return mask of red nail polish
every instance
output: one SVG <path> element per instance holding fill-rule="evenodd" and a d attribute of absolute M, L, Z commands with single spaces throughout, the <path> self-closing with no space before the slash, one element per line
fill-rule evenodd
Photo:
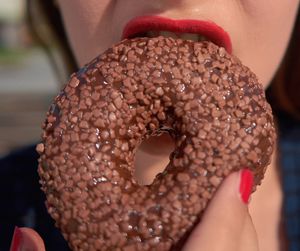
<path fill-rule="evenodd" d="M 241 197 L 243 202 L 246 204 L 248 204 L 250 195 L 251 195 L 252 190 L 253 186 L 254 176 L 253 178 L 253 173 L 248 169 L 243 169 L 240 174 L 240 189 L 239 187 Z"/>
<path fill-rule="evenodd" d="M 18 251 L 20 250 L 20 246 L 21 242 L 22 234 L 19 228 L 16 226 L 14 230 L 13 236 L 11 244 L 10 251 Z"/>

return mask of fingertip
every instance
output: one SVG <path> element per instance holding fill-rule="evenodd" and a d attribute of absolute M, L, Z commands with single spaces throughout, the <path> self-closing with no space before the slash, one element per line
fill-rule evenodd
<path fill-rule="evenodd" d="M 234 172 L 228 175 L 223 181 L 217 190 L 213 197 L 211 202 L 209 203 L 212 204 L 216 202 L 214 201 L 227 200 L 234 200 L 238 199 L 238 201 L 241 201 L 241 184 L 242 170 L 236 172 Z"/>
<path fill-rule="evenodd" d="M 227 176 L 216 193 L 214 197 L 218 196 L 218 192 L 224 194 L 221 196 L 234 196 L 234 197 L 239 199 L 239 201 L 246 205 L 249 203 L 251 194 L 252 194 L 254 182 L 254 177 L 253 173 L 250 169 L 246 168 L 244 168 L 239 171 L 235 172 L 234 172 Z"/>
<path fill-rule="evenodd" d="M 243 170 L 232 173 L 226 177 L 216 192 L 205 211 L 201 221 L 194 229 L 183 250 L 199 250 L 199 246 L 204 248 L 203 250 L 222 250 L 235 250 L 237 244 L 236 240 L 241 235 L 248 212 L 248 206 L 246 202 L 249 198 L 249 197 L 252 190 L 251 173 Z M 215 236 L 218 236 L 219 242 L 214 242 Z M 223 244 L 226 249 L 221 249 Z"/>
<path fill-rule="evenodd" d="M 13 237 L 11 242 L 10 251 L 18 251 L 20 246 L 21 240 L 21 233 L 18 227 L 16 226 L 15 226 L 13 234 Z"/>
<path fill-rule="evenodd" d="M 249 169 L 245 168 L 240 171 L 240 184 L 239 189 L 241 200 L 246 204 L 250 203 L 249 202 L 250 196 L 253 190 L 254 178 L 253 174 Z"/>
<path fill-rule="evenodd" d="M 19 229 L 21 236 L 21 245 L 20 243 L 21 250 L 40 251 L 45 251 L 45 248 L 44 243 L 42 239 L 38 233 L 34 230 L 30 228 L 24 227 L 20 228 Z"/>

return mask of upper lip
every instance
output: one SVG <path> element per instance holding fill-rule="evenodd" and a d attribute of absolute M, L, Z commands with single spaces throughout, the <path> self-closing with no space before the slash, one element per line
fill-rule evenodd
<path fill-rule="evenodd" d="M 182 19 L 180 20 L 157 16 L 141 16 L 133 19 L 128 22 L 123 30 L 122 39 L 128 38 L 132 38 L 140 34 L 145 33 L 149 31 L 168 31 L 176 33 L 191 33 L 198 34 L 204 36 L 209 40 L 219 46 L 224 47 L 230 54 L 232 51 L 232 46 L 230 37 L 228 33 L 222 28 L 213 22 L 211 21 L 206 21 L 190 19 Z"/>

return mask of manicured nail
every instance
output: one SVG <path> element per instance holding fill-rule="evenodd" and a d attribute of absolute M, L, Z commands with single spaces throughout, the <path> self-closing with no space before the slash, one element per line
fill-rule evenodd
<path fill-rule="evenodd" d="M 15 227 L 12 240 L 11 244 L 10 251 L 20 251 L 20 247 L 22 236 L 22 234 L 19 228 L 17 227 Z"/>
<path fill-rule="evenodd" d="M 253 184 L 254 179 L 253 174 L 249 169 L 243 169 L 240 173 L 240 185 L 239 190 L 241 197 L 242 201 L 246 204 L 248 204 L 250 195 L 251 195 Z"/>

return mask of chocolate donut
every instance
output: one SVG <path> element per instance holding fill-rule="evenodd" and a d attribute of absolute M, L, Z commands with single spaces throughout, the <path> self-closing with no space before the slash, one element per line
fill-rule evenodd
<path fill-rule="evenodd" d="M 228 54 L 225 50 L 209 42 L 197 42 L 168 38 L 159 37 L 155 38 L 139 38 L 123 41 L 109 49 L 79 71 L 71 76 L 70 80 L 52 104 L 43 127 L 43 142 L 36 147 L 40 154 L 39 167 L 42 189 L 46 193 L 48 210 L 73 250 L 174 250 L 180 248 L 185 238 L 199 221 L 204 210 L 220 183 L 229 173 L 247 167 L 253 171 L 256 185 L 260 184 L 274 148 L 275 132 L 271 109 L 265 98 L 264 90 L 254 74 L 235 57 Z M 140 143 L 149 137 L 161 134 L 166 131 L 174 140 L 176 146 L 170 157 L 170 162 L 163 172 L 158 174 L 151 185 L 139 185 L 133 176 L 135 153 Z"/>

